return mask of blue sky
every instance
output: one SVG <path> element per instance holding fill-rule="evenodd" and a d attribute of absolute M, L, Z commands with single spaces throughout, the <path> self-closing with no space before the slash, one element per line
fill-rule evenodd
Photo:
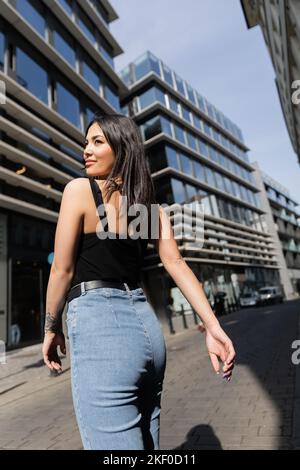
<path fill-rule="evenodd" d="M 161 59 L 241 128 L 246 144 L 250 149 L 249 155 L 250 161 L 258 161 L 262 169 L 284 186 L 289 189 L 291 197 L 300 203 L 300 167 L 290 142 L 281 109 L 274 79 L 275 75 L 260 27 L 247 29 L 244 17 L 239 0 L 150 0 L 110 0 L 120 18 L 110 25 L 111 30 L 125 52 L 114 60 L 117 72 L 148 49 Z"/>

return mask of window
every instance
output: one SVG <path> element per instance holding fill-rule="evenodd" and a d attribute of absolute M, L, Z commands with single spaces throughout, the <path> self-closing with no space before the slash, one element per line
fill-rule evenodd
<path fill-rule="evenodd" d="M 177 203 L 181 204 L 185 202 L 185 195 L 184 186 L 182 182 L 176 179 L 172 178 L 171 181 L 172 190 L 173 192 L 174 202 Z"/>
<path fill-rule="evenodd" d="M 197 151 L 197 144 L 196 139 L 191 133 L 187 132 L 186 135 L 187 133 L 187 138 L 189 147 L 194 150 Z"/>
<path fill-rule="evenodd" d="M 179 114 L 178 109 L 178 103 L 173 97 L 169 96 L 169 103 L 170 109 L 176 113 L 177 114 Z"/>
<path fill-rule="evenodd" d="M 108 84 L 105 84 L 104 89 L 104 96 L 107 102 L 108 101 L 114 109 L 119 111 L 120 109 L 120 104 L 118 95 L 112 89 Z"/>
<path fill-rule="evenodd" d="M 188 198 L 189 201 L 195 200 L 197 193 L 197 191 L 195 187 L 189 184 L 187 184 L 185 185 Z"/>
<path fill-rule="evenodd" d="M 166 134 L 172 137 L 172 133 L 170 121 L 164 117 L 160 117 L 161 121 L 162 131 Z"/>
<path fill-rule="evenodd" d="M 232 182 L 228 177 L 224 177 L 225 184 L 226 190 L 229 193 L 234 195 L 234 192 Z"/>
<path fill-rule="evenodd" d="M 209 152 L 211 160 L 217 163 L 220 163 L 219 158 L 219 154 L 214 147 L 210 146 L 209 147 Z"/>
<path fill-rule="evenodd" d="M 152 71 L 156 73 L 159 77 L 160 75 L 159 63 L 158 61 L 152 54 L 148 53 L 146 53 L 135 62 L 135 76 L 136 80 L 138 80 L 144 76 Z"/>
<path fill-rule="evenodd" d="M 58 31 L 58 26 L 56 26 L 56 28 L 53 32 L 53 43 L 54 47 L 64 58 L 72 67 L 75 67 L 76 63 L 76 55 L 75 51 L 74 44 L 71 37 L 67 37 L 69 36 L 64 32 L 64 33 Z"/>
<path fill-rule="evenodd" d="M 165 150 L 166 150 L 167 160 L 167 164 L 171 167 L 179 170 L 179 166 L 178 162 L 177 155 L 176 151 L 172 147 L 166 146 Z"/>
<path fill-rule="evenodd" d="M 72 16 L 73 11 L 72 8 L 71 4 L 71 0 L 58 0 L 63 9 L 64 9 L 69 16 Z"/>
<path fill-rule="evenodd" d="M 188 84 L 186 84 L 186 86 L 188 97 L 191 102 L 196 105 L 196 99 L 195 101 L 194 91 L 192 87 Z"/>
<path fill-rule="evenodd" d="M 36 62 L 27 54 L 22 50 L 20 48 L 16 48 L 16 65 L 17 81 L 23 86 L 27 89 L 39 99 L 48 105 L 48 81 L 47 72 Z"/>
<path fill-rule="evenodd" d="M 16 9 L 35 30 L 43 37 L 45 37 L 45 20 L 43 14 L 43 10 L 39 4 L 42 2 L 36 2 L 34 3 L 30 0 L 17 0 L 16 5 Z"/>
<path fill-rule="evenodd" d="M 206 109 L 205 102 L 204 98 L 198 93 L 195 95 L 197 95 L 197 99 L 198 105 L 199 108 L 202 112 L 207 113 Z"/>
<path fill-rule="evenodd" d="M 195 177 L 199 180 L 203 182 L 205 182 L 205 178 L 204 169 L 203 165 L 199 162 L 197 161 L 193 161 L 194 171 Z"/>
<path fill-rule="evenodd" d="M 162 132 L 162 129 L 161 118 L 158 116 L 149 120 L 142 125 L 142 130 L 144 137 L 145 140 L 147 140 Z"/>
<path fill-rule="evenodd" d="M 175 78 L 176 86 L 178 92 L 185 96 L 183 80 L 175 73 L 174 74 Z"/>
<path fill-rule="evenodd" d="M 198 146 L 200 151 L 200 155 L 201 154 L 205 156 L 208 157 L 208 147 L 206 143 L 201 139 L 198 139 Z"/>
<path fill-rule="evenodd" d="M 88 107 L 86 107 L 85 110 L 85 126 L 86 128 L 88 124 L 93 120 L 95 113 L 95 111 L 94 111 Z"/>
<path fill-rule="evenodd" d="M 213 105 L 211 105 L 207 100 L 207 105 L 208 115 L 213 119 L 215 119 L 214 113 L 214 109 Z"/>
<path fill-rule="evenodd" d="M 113 69 L 114 67 L 113 52 L 110 46 L 105 39 L 101 36 L 100 37 L 100 44 L 99 46 L 100 52 L 104 58 L 110 65 Z"/>
<path fill-rule="evenodd" d="M 61 151 L 64 152 L 70 156 L 74 158 L 78 161 L 82 163 L 83 159 L 83 157 L 82 155 L 77 153 L 67 146 L 66 146 L 62 144 L 60 146 Z"/>
<path fill-rule="evenodd" d="M 212 128 L 213 137 L 216 142 L 220 143 L 220 135 L 218 131 L 214 128 Z"/>
<path fill-rule="evenodd" d="M 4 68 L 4 64 L 5 46 L 5 38 L 2 32 L 0 32 L 0 70 L 3 70 Z"/>
<path fill-rule="evenodd" d="M 77 22 L 79 26 L 79 27 L 88 40 L 95 46 L 96 40 L 94 33 L 94 28 L 92 23 L 85 13 L 83 11 L 79 5 L 78 6 L 78 11 Z"/>
<path fill-rule="evenodd" d="M 216 184 L 213 171 L 210 168 L 206 167 L 205 168 L 206 181 L 207 183 L 208 184 L 214 187 L 216 186 Z"/>
<path fill-rule="evenodd" d="M 164 79 L 170 86 L 174 87 L 172 75 L 172 72 L 170 68 L 169 68 L 164 64 L 162 64 L 163 75 Z"/>
<path fill-rule="evenodd" d="M 153 87 L 148 90 L 139 96 L 139 98 L 140 108 L 143 109 L 158 101 L 159 102 L 164 105 L 165 105 L 165 98 L 164 94 L 160 89 L 156 87 Z"/>
<path fill-rule="evenodd" d="M 215 172 L 215 175 L 217 186 L 220 190 L 225 191 L 226 191 L 225 183 L 224 180 L 223 175 L 219 174 L 221 173 Z"/>
<path fill-rule="evenodd" d="M 204 121 L 203 120 L 203 125 L 205 134 L 209 136 L 211 136 L 211 127 Z"/>
<path fill-rule="evenodd" d="M 202 130 L 201 121 L 196 115 L 193 115 L 193 119 L 194 125 L 197 129 Z"/>
<path fill-rule="evenodd" d="M 182 112 L 182 116 L 186 121 L 191 122 L 190 113 L 189 109 L 187 108 L 183 105 L 181 105 Z"/>
<path fill-rule="evenodd" d="M 99 93 L 100 85 L 100 81 L 99 74 L 91 67 L 85 62 L 83 62 L 82 65 L 82 70 L 83 76 L 87 81 L 95 90 L 98 94 Z"/>
<path fill-rule="evenodd" d="M 193 172 L 191 159 L 185 155 L 181 154 L 180 153 L 179 158 L 181 166 L 181 171 L 186 174 L 192 176 L 193 176 Z"/>
<path fill-rule="evenodd" d="M 184 144 L 186 144 L 185 137 L 183 129 L 176 124 L 174 124 L 175 136 L 176 139 Z"/>
<path fill-rule="evenodd" d="M 57 82 L 57 111 L 65 118 L 70 122 L 80 129 L 81 128 L 80 117 L 80 107 L 78 99 L 66 88 L 59 82 Z"/>

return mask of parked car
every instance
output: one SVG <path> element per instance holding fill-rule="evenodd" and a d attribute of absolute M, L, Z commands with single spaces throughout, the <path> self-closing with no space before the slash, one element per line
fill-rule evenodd
<path fill-rule="evenodd" d="M 261 305 L 268 304 L 272 304 L 279 303 L 283 302 L 283 296 L 281 288 L 278 286 L 267 286 L 259 289 L 258 294 L 259 292 L 259 304 Z"/>
<path fill-rule="evenodd" d="M 255 306 L 258 304 L 259 296 L 258 292 L 254 291 L 253 292 L 249 292 L 247 293 L 241 294 L 239 301 L 240 305 L 241 308 L 246 307 Z"/>

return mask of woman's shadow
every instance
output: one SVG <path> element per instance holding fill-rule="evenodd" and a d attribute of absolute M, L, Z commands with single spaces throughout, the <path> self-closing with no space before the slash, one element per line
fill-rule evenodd
<path fill-rule="evenodd" d="M 222 450 L 221 442 L 215 434 L 213 428 L 206 424 L 202 424 L 194 427 L 189 431 L 184 442 L 179 446 L 173 449 L 177 450 L 186 449 L 193 450 L 217 449 Z"/>

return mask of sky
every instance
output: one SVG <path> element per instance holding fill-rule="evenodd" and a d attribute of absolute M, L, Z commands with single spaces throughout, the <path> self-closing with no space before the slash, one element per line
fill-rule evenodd
<path fill-rule="evenodd" d="M 260 27 L 248 29 L 239 0 L 150 0 L 109 0 L 120 17 L 109 25 L 112 33 L 125 52 L 114 59 L 117 72 L 148 49 L 203 95 L 230 119 L 241 128 L 249 153 L 250 162 L 258 161 L 261 169 L 288 189 L 292 198 L 300 203 L 300 168 L 286 129 L 275 84 L 275 74 L 267 48 Z"/>

